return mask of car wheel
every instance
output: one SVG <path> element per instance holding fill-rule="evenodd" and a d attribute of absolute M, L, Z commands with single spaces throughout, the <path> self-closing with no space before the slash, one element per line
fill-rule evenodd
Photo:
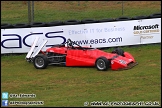
<path fill-rule="evenodd" d="M 97 70 L 102 71 L 106 71 L 110 65 L 110 63 L 108 59 L 104 57 L 100 57 L 96 60 L 95 65 L 97 69 Z"/>
<path fill-rule="evenodd" d="M 119 55 L 124 56 L 124 51 L 122 49 L 118 48 L 117 48 L 113 51 L 111 52 L 114 53 L 115 53 Z"/>
<path fill-rule="evenodd" d="M 46 56 L 42 54 L 37 54 L 39 55 L 35 56 L 33 60 L 34 66 L 36 69 L 45 69 L 48 65 L 48 60 L 47 56 Z"/>

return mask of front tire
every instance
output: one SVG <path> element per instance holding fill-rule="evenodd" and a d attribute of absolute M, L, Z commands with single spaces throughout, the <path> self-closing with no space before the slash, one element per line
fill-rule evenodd
<path fill-rule="evenodd" d="M 110 63 L 108 59 L 104 57 L 100 57 L 96 60 L 95 65 L 97 69 L 97 70 L 101 71 L 105 71 L 108 70 L 109 66 L 110 68 Z"/>
<path fill-rule="evenodd" d="M 38 55 L 34 57 L 33 62 L 35 68 L 38 69 L 45 69 L 48 65 L 48 60 L 47 56 L 42 54 L 38 54 Z"/>

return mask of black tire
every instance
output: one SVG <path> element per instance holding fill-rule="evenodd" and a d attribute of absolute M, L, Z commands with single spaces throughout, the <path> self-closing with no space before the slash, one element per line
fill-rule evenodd
<path fill-rule="evenodd" d="M 61 21 L 51 21 L 53 22 L 49 22 L 48 21 L 47 26 L 56 26 L 63 25 L 63 22 Z"/>
<path fill-rule="evenodd" d="M 89 19 L 83 19 L 85 20 L 81 20 L 82 25 L 83 24 L 92 23 L 97 23 L 98 21 L 99 20 Z"/>
<path fill-rule="evenodd" d="M 29 25 L 32 27 L 45 27 L 46 25 L 46 23 L 42 22 L 34 22 Z"/>
<path fill-rule="evenodd" d="M 116 48 L 116 49 L 111 52 L 114 53 L 115 53 L 119 55 L 124 56 L 124 50 L 120 49 L 121 48 Z"/>
<path fill-rule="evenodd" d="M 109 66 L 110 68 L 110 62 L 107 58 L 103 57 L 99 57 L 96 61 L 95 64 L 95 68 L 96 66 L 97 70 L 101 71 L 105 71 L 108 70 Z"/>
<path fill-rule="evenodd" d="M 161 13 L 153 13 L 155 14 L 151 14 L 150 17 L 151 18 L 161 18 Z"/>
<path fill-rule="evenodd" d="M 77 20 L 68 20 L 63 23 L 66 25 L 71 25 L 80 24 L 81 22 Z"/>
<path fill-rule="evenodd" d="M 1 25 L 1 29 L 13 28 L 13 26 L 11 24 L 7 23 L 2 23 Z"/>
<path fill-rule="evenodd" d="M 114 20 L 119 21 L 124 21 L 131 20 L 133 18 L 127 17 L 123 17 L 125 16 L 117 18 Z"/>
<path fill-rule="evenodd" d="M 149 16 L 137 16 L 132 18 L 134 20 L 146 19 L 149 19 Z"/>
<path fill-rule="evenodd" d="M 17 23 L 19 24 L 14 24 L 13 27 L 16 28 L 28 28 L 29 26 L 29 24 L 21 23 Z"/>
<path fill-rule="evenodd" d="M 45 69 L 48 65 L 48 60 L 47 56 L 46 56 L 42 54 L 38 54 L 38 55 L 34 57 L 33 62 L 35 68 L 38 69 Z"/>
<path fill-rule="evenodd" d="M 112 18 L 106 18 L 104 19 L 99 20 L 99 24 L 101 22 L 111 22 L 115 20 Z"/>

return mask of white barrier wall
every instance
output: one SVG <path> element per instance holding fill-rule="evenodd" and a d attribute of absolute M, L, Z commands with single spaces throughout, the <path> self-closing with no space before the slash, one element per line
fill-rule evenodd
<path fill-rule="evenodd" d="M 30 47 L 37 35 L 38 36 L 40 37 L 38 43 L 42 41 L 44 40 L 42 39 L 48 40 L 47 44 L 46 45 L 43 49 L 44 50 L 47 48 L 51 47 L 52 45 L 57 44 L 65 43 L 68 38 L 69 38 L 82 46 L 88 46 L 90 45 L 95 48 L 106 47 L 123 46 L 141 44 L 157 43 L 161 43 L 161 18 L 155 18 L 153 19 L 134 20 L 124 21 L 109 22 L 101 23 L 84 24 L 74 25 L 64 25 L 62 26 L 44 27 L 20 28 L 6 29 L 1 29 L 1 54 L 8 53 L 27 53 L 30 49 Z"/>

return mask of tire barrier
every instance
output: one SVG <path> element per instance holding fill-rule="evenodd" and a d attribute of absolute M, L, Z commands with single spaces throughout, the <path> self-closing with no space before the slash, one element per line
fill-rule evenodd
<path fill-rule="evenodd" d="M 68 20 L 63 23 L 66 25 L 70 25 L 81 24 L 81 21 L 77 20 Z"/>
<path fill-rule="evenodd" d="M 131 20 L 133 18 L 122 16 L 124 17 L 119 17 L 114 20 L 118 21 L 124 21 Z"/>
<path fill-rule="evenodd" d="M 19 24 L 14 24 L 13 27 L 16 28 L 26 28 L 30 27 L 29 24 L 23 23 L 17 23 Z"/>
<path fill-rule="evenodd" d="M 8 23 L 2 23 L 1 25 L 1 29 L 12 28 L 14 27 L 10 24 Z"/>
<path fill-rule="evenodd" d="M 151 18 L 161 18 L 161 13 L 153 13 L 155 14 L 151 14 L 150 17 Z"/>
<path fill-rule="evenodd" d="M 146 19 L 149 19 L 149 16 L 137 16 L 132 18 L 134 20 Z"/>
<path fill-rule="evenodd" d="M 42 22 L 34 22 L 29 25 L 32 27 L 46 27 L 46 23 Z"/>
<path fill-rule="evenodd" d="M 97 23 L 98 21 L 99 20 L 89 19 L 83 19 L 85 20 L 81 20 L 82 25 L 83 24 L 92 23 Z"/>
<path fill-rule="evenodd" d="M 101 22 L 111 22 L 116 21 L 112 18 L 107 18 L 99 20 L 99 24 Z"/>
<path fill-rule="evenodd" d="M 13 24 L 7 23 L 2 23 L 1 25 L 1 29 L 16 28 L 21 28 L 36 27 L 45 27 L 52 26 L 67 25 L 71 25 L 80 24 L 95 23 L 109 22 L 116 21 L 120 21 L 135 20 L 146 19 L 157 18 L 161 18 L 161 12 L 157 13 L 156 13 L 146 16 L 136 16 L 132 18 L 128 17 L 119 17 L 115 19 L 109 18 L 102 19 L 100 20 L 88 19 L 84 19 L 80 21 L 76 20 L 69 20 L 62 22 L 64 21 L 54 21 L 46 23 L 42 22 L 34 22 L 30 24 L 20 23 L 12 25 Z"/>
<path fill-rule="evenodd" d="M 56 26 L 63 25 L 63 22 L 61 21 L 51 21 L 53 22 L 49 22 L 48 21 L 47 26 Z"/>

